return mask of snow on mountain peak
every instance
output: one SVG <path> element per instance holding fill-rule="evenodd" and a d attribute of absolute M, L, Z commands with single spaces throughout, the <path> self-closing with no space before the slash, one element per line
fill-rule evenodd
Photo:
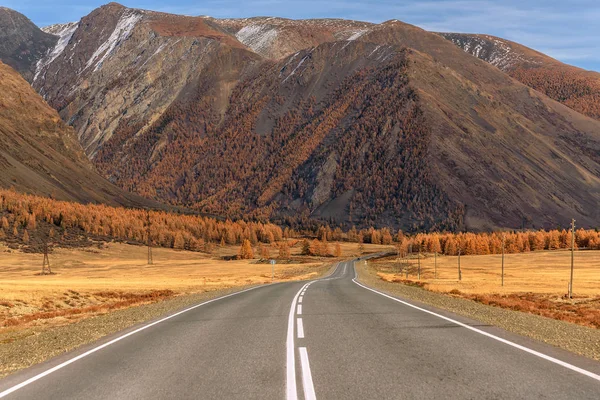
<path fill-rule="evenodd" d="M 278 36 L 278 32 L 277 29 L 269 25 L 259 24 L 252 24 L 244 27 L 236 33 L 236 37 L 239 41 L 257 53 L 268 48 Z"/>
<path fill-rule="evenodd" d="M 37 62 L 35 74 L 33 80 L 35 82 L 44 68 L 54 61 L 64 50 L 69 43 L 78 26 L 78 23 L 72 22 L 73 23 L 55 24 L 42 28 L 42 31 L 60 37 L 54 48 L 44 57 Z"/>
<path fill-rule="evenodd" d="M 138 21 L 143 17 L 138 10 L 132 9 L 125 9 L 110 37 L 101 45 L 95 51 L 86 64 L 86 68 L 88 68 L 95 63 L 94 72 L 99 70 L 106 59 L 109 56 L 120 46 L 122 42 L 129 38 Z"/>

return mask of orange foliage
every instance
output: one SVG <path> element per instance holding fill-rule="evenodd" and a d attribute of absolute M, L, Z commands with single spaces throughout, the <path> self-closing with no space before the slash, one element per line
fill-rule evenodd
<path fill-rule="evenodd" d="M 567 68 L 547 68 L 542 67 L 538 68 L 519 68 L 510 72 L 510 75 L 521 82 L 545 94 L 551 98 L 562 103 L 571 108 L 583 114 L 596 119 L 600 119 L 600 82 L 598 78 L 586 75 L 577 69 Z"/>
<path fill-rule="evenodd" d="M 10 190 L 0 190 L 0 205 L 1 225 L 10 227 L 13 223 L 13 239 L 17 240 L 42 235 L 46 237 L 50 231 L 59 231 L 58 237 L 64 236 L 68 233 L 77 232 L 86 237 L 101 239 L 113 239 L 143 243 L 147 243 L 146 210 L 131 209 L 94 204 L 83 205 L 78 203 L 58 201 L 42 197 L 20 194 Z M 221 221 L 203 216 L 178 214 L 159 211 L 150 211 L 151 225 L 150 229 L 151 241 L 156 246 L 194 250 L 205 250 L 208 243 L 219 243 L 223 237 L 229 244 L 240 244 L 245 240 L 253 240 L 268 243 L 272 240 L 280 240 L 283 235 L 282 229 L 275 225 L 266 223 L 225 220 Z"/>

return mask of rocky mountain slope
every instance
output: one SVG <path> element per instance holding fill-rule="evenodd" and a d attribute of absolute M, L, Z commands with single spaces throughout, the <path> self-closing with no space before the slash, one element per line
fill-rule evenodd
<path fill-rule="evenodd" d="M 72 128 L 67 126 L 60 118 L 54 109 L 50 108 L 20 75 L 6 64 L 0 62 L 0 187 L 7 188 L 11 187 L 23 192 L 49 196 L 63 200 L 73 200 L 83 202 L 99 202 L 116 205 L 140 206 L 156 204 L 138 196 L 124 192 L 98 175 L 84 153 Z"/>
<path fill-rule="evenodd" d="M 207 17 L 188 17 L 131 9 L 112 3 L 97 9 L 76 24 L 46 29 L 59 35 L 58 43 L 40 62 L 33 85 L 75 130 L 83 147 L 102 174 L 120 187 L 154 199 L 232 217 L 282 218 L 294 223 L 316 218 L 348 226 L 389 225 L 406 229 L 489 229 L 497 227 L 553 227 L 567 224 L 573 216 L 584 226 L 600 224 L 600 124 L 521 84 L 491 64 L 471 56 L 441 36 L 395 20 L 377 24 L 337 20 L 292 21 L 278 18 L 218 19 Z"/>
<path fill-rule="evenodd" d="M 479 58 L 495 66 L 526 85 L 535 89 L 585 115 L 600 120 L 600 72 L 588 71 L 562 63 L 546 55 L 511 41 L 487 35 L 447 33 L 439 33 L 445 38 L 451 41 L 466 52 Z"/>
<path fill-rule="evenodd" d="M 39 60 L 46 55 L 49 49 L 54 47 L 57 41 L 57 37 L 51 34 L 42 31 L 25 16 L 13 10 L 4 7 L 0 7 L 0 60 L 20 72 L 27 80 L 31 81 L 35 73 L 36 65 Z"/>
<path fill-rule="evenodd" d="M 266 58 L 279 59 L 301 50 L 316 46 L 323 43 L 344 40 L 355 40 L 365 33 L 374 24 L 363 22 L 338 19 L 326 19 L 294 20 L 270 17 L 262 17 L 239 19 L 216 19 L 208 17 L 207 19 L 219 26 L 232 35 L 248 48 Z"/>

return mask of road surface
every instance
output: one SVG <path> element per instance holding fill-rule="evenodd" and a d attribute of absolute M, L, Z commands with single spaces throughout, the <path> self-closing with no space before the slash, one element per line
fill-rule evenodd
<path fill-rule="evenodd" d="M 0 397 L 11 399 L 383 399 L 600 399 L 600 363 L 439 310 L 392 298 L 356 283 L 353 262 L 339 263 L 331 277 L 310 282 L 275 283 L 216 299 L 142 326 L 108 337 L 97 343 L 0 380 Z"/>

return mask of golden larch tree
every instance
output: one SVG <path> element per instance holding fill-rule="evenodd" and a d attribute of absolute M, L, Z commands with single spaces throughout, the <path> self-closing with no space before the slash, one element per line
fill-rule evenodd
<path fill-rule="evenodd" d="M 249 239 L 244 239 L 239 251 L 238 256 L 239 259 L 250 259 L 254 258 L 253 250 L 252 249 L 252 245 Z"/>
<path fill-rule="evenodd" d="M 341 257 L 342 255 L 342 251 L 340 243 L 336 243 L 335 245 L 334 252 L 334 256 L 337 257 Z"/>

